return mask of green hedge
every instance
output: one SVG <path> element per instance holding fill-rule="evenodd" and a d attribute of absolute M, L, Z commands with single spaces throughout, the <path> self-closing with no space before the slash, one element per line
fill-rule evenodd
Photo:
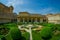
<path fill-rule="evenodd" d="M 10 33 L 13 40 L 21 40 L 22 35 L 21 34 L 20 30 L 18 28 L 14 28 L 12 29 L 11 29 Z"/>
<path fill-rule="evenodd" d="M 9 33 L 5 35 L 6 40 L 23 40 L 21 39 L 22 37 L 21 33 L 17 26 L 18 25 L 14 23 L 11 23 L 2 25 L 2 26 L 9 28 Z"/>
<path fill-rule="evenodd" d="M 60 40 L 60 33 L 56 35 L 52 35 L 54 36 L 49 40 Z"/>
<path fill-rule="evenodd" d="M 29 33 L 27 32 L 23 32 L 22 35 L 25 39 L 25 40 L 29 40 Z"/>
<path fill-rule="evenodd" d="M 53 32 L 51 28 L 52 27 L 45 27 L 41 30 L 40 34 L 41 38 L 45 40 L 47 40 L 51 38 L 53 34 Z"/>
<path fill-rule="evenodd" d="M 32 31 L 32 36 L 33 40 L 42 40 L 41 35 L 40 37 L 40 32 L 36 31 Z"/>

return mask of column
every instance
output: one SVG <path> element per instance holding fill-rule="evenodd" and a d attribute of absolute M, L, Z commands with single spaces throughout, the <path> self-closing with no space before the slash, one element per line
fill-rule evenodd
<path fill-rule="evenodd" d="M 29 18 L 27 18 L 27 22 L 29 22 Z"/>
<path fill-rule="evenodd" d="M 40 23 L 43 23 L 43 19 L 40 19 Z"/>
<path fill-rule="evenodd" d="M 34 18 L 31 18 L 31 24 L 33 19 Z"/>
<path fill-rule="evenodd" d="M 37 23 L 37 18 L 35 18 L 35 22 Z"/>
<path fill-rule="evenodd" d="M 19 19 L 18 17 L 17 22 L 20 22 L 20 18 Z"/>
<path fill-rule="evenodd" d="M 25 18 L 23 18 L 23 24 L 25 22 Z"/>
<path fill-rule="evenodd" d="M 22 19 L 19 18 L 19 22 L 22 22 L 20 20 Z"/>

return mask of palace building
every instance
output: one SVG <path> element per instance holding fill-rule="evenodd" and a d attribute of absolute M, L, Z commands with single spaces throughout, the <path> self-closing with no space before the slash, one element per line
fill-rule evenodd
<path fill-rule="evenodd" d="M 34 22 L 38 23 L 36 22 L 43 23 L 44 22 L 49 23 L 60 24 L 60 13 L 54 14 L 40 15 L 42 14 L 31 14 L 27 12 L 20 12 L 17 17 L 17 21 L 20 22 L 24 22 L 22 23 L 29 22 Z"/>
<path fill-rule="evenodd" d="M 60 24 L 60 13 L 56 13 L 58 14 L 50 14 L 46 15 L 48 19 L 48 23 L 51 23 Z"/>
<path fill-rule="evenodd" d="M 59 13 L 55 14 L 49 14 L 45 15 L 37 14 L 33 14 L 26 12 L 21 12 L 17 15 L 18 14 L 14 13 L 13 12 L 14 9 L 13 6 L 11 6 L 9 7 L 1 3 L 0 4 L 0 23 L 4 23 L 13 22 L 17 22 L 15 21 L 20 22 L 26 23 L 25 22 L 37 23 L 41 23 L 45 22 L 50 23 L 60 24 L 60 13 L 58 14 Z"/>
<path fill-rule="evenodd" d="M 13 13 L 13 8 L 14 10 L 13 6 L 8 7 L 1 3 L 0 4 L 0 23 L 4 23 L 16 21 L 16 14 Z"/>
<path fill-rule="evenodd" d="M 27 12 L 20 12 L 18 16 L 17 17 L 17 21 L 20 22 L 24 22 L 22 23 L 27 22 L 38 22 L 42 23 L 43 22 L 47 22 L 47 20 L 46 16 L 39 14 L 31 14 Z"/>

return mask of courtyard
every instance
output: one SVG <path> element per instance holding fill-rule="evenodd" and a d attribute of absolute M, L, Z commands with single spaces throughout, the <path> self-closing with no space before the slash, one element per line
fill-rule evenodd
<path fill-rule="evenodd" d="M 8 24 L 2 24 L 0 27 L 0 32 L 1 30 L 0 35 L 0 39 L 3 40 L 59 40 L 60 38 L 59 34 L 60 36 L 60 24 L 57 24 L 45 23 L 32 24 L 28 23 L 30 24 L 23 24 L 25 23 L 21 24 L 20 22 L 20 25 L 16 23 L 10 23 Z"/>
<path fill-rule="evenodd" d="M 0 40 L 60 40 L 60 0 L 0 0 Z"/>

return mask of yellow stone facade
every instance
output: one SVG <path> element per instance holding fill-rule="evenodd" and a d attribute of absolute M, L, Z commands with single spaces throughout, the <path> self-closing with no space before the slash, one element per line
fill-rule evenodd
<path fill-rule="evenodd" d="M 60 14 L 56 13 L 58 14 L 50 14 L 46 15 L 48 19 L 48 23 L 51 23 L 60 24 Z"/>
<path fill-rule="evenodd" d="M 13 14 L 13 10 L 14 8 L 12 6 L 8 7 L 1 3 L 0 4 L 0 23 L 4 23 L 11 22 L 17 19 L 16 18 L 16 17 L 14 13 Z"/>
<path fill-rule="evenodd" d="M 58 14 L 49 14 L 45 15 L 37 14 L 33 14 L 26 12 L 20 12 L 18 15 L 14 13 L 13 12 L 14 9 L 13 6 L 8 7 L 1 3 L 0 4 L 0 23 L 15 22 L 15 21 L 20 22 L 24 22 L 22 23 L 29 22 L 34 22 L 32 23 L 36 22 L 37 24 L 37 22 L 42 23 L 43 22 L 54 23 L 58 24 L 56 23 L 60 24 L 60 13 Z"/>
<path fill-rule="evenodd" d="M 17 18 L 18 23 L 19 22 L 24 22 L 22 23 L 29 22 L 37 22 L 35 23 L 39 22 L 42 23 L 43 22 L 47 22 L 47 20 L 46 16 L 38 14 L 31 14 L 27 12 L 20 12 Z"/>

